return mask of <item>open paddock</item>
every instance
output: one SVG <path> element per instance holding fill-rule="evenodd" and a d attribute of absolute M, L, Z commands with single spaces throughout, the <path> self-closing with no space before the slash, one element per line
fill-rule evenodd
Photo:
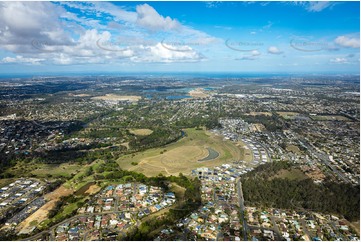
<path fill-rule="evenodd" d="M 167 176 L 170 175 L 178 175 L 179 173 L 190 174 L 191 170 L 200 167 L 211 167 L 223 164 L 232 161 L 241 160 L 244 158 L 240 148 L 234 143 L 230 141 L 224 141 L 222 137 L 203 130 L 185 129 L 187 135 L 180 140 L 164 147 L 151 149 L 141 152 L 120 157 L 117 161 L 119 165 L 122 169 L 130 170 L 143 173 L 147 176 L 156 176 L 160 173 Z M 209 156 L 209 150 L 206 148 L 210 148 L 219 154 L 218 156 L 208 160 L 199 161 Z M 139 164 L 135 166 L 131 164 L 133 161 Z"/>
<path fill-rule="evenodd" d="M 91 99 L 95 100 L 112 101 L 127 101 L 136 102 L 140 100 L 141 98 L 141 96 L 128 96 L 112 94 L 107 94 L 103 96 L 92 97 Z"/>
<path fill-rule="evenodd" d="M 145 136 L 149 135 L 153 133 L 153 131 L 149 129 L 129 129 L 129 132 L 132 134 L 140 136 Z"/>

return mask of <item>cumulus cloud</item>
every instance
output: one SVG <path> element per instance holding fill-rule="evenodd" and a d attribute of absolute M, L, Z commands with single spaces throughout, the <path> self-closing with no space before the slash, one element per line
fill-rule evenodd
<path fill-rule="evenodd" d="M 262 54 L 258 51 L 258 50 L 254 50 L 251 52 L 252 56 L 258 56 Z"/>
<path fill-rule="evenodd" d="M 339 45 L 344 47 L 355 48 L 359 48 L 360 46 L 360 39 L 356 38 L 353 38 L 345 36 L 339 36 L 335 39 L 335 43 Z"/>
<path fill-rule="evenodd" d="M 53 3 L 49 2 L 0 2 L 0 44 L 2 49 L 12 52 L 17 57 L 5 57 L 0 63 L 23 63 L 29 64 L 50 63 L 61 65 L 96 63 L 117 63 L 126 61 L 139 62 L 192 62 L 206 60 L 199 50 L 193 49 L 214 43 L 217 39 L 203 32 L 184 25 L 168 16 L 162 16 L 154 8 L 147 4 L 138 5 L 135 11 L 126 10 L 119 6 L 105 2 L 86 3 L 70 2 Z M 159 38 L 159 31 L 168 40 L 180 40 L 184 43 L 174 46 L 167 40 L 162 44 Z M 95 17 L 103 17 L 108 21 L 102 22 Z M 145 30 L 150 31 L 145 34 Z M 138 43 L 141 38 L 142 43 Z"/>
<path fill-rule="evenodd" d="M 142 4 L 144 5 L 139 5 L 136 7 L 136 11 L 138 16 L 136 22 L 139 25 L 153 31 L 157 31 L 164 30 L 164 31 L 175 30 L 179 29 L 182 25 L 176 20 L 171 19 L 169 16 L 165 17 L 161 16 L 154 8 L 147 4 Z"/>
<path fill-rule="evenodd" d="M 257 50 L 253 50 L 250 55 L 247 55 L 237 59 L 235 60 L 254 60 L 258 59 L 258 56 L 262 55 L 260 54 L 262 53 Z"/>
<path fill-rule="evenodd" d="M 268 49 L 268 53 L 271 54 L 278 54 L 276 55 L 281 54 L 284 53 L 276 47 L 274 46 L 270 46 Z"/>
<path fill-rule="evenodd" d="M 158 43 L 153 46 L 139 46 L 137 51 L 142 53 L 131 57 L 131 60 L 135 62 L 161 62 L 165 63 L 178 62 L 198 62 L 206 59 L 202 54 L 198 53 L 188 46 L 183 46 L 181 51 L 175 51 L 173 50 L 179 47 L 169 45 L 162 43 Z"/>
<path fill-rule="evenodd" d="M 43 43 L 52 43 L 55 45 L 72 44 L 73 42 L 72 38 L 64 30 L 58 18 L 64 11 L 63 9 L 49 2 L 0 2 L 0 44 L 5 49 L 17 53 L 35 52 L 35 51 L 31 44 L 34 39 Z"/>

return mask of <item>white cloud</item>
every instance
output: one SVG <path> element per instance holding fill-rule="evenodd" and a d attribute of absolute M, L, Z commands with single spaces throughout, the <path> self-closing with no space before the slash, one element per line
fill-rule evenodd
<path fill-rule="evenodd" d="M 236 58 L 236 60 L 255 60 L 257 59 L 253 56 L 244 56 L 240 58 Z"/>
<path fill-rule="evenodd" d="M 51 43 L 54 45 L 71 44 L 72 40 L 68 34 L 63 29 L 63 27 L 58 18 L 64 11 L 63 9 L 49 2 L 0 2 L 0 44 L 5 49 L 17 53 L 35 52 L 35 51 L 31 44 L 34 39 L 43 43 Z"/>
<path fill-rule="evenodd" d="M 34 58 L 24 58 L 23 56 L 19 56 L 19 55 L 15 57 L 6 57 L 2 59 L 1 63 L 18 63 L 35 64 L 40 64 L 40 62 L 44 61 L 44 59 Z"/>
<path fill-rule="evenodd" d="M 254 60 L 258 59 L 258 56 L 262 55 L 260 54 L 262 53 L 257 50 L 253 50 L 250 55 L 247 55 L 237 59 L 235 60 Z"/>
<path fill-rule="evenodd" d="M 352 38 L 345 36 L 339 36 L 335 39 L 335 43 L 341 46 L 346 47 L 355 48 L 359 48 L 360 46 L 360 39 L 356 38 Z"/>
<path fill-rule="evenodd" d="M 337 58 L 330 59 L 330 62 L 334 63 L 338 63 L 341 64 L 348 63 L 347 59 L 345 58 L 339 57 L 335 57 Z"/>
<path fill-rule="evenodd" d="M 272 46 L 268 48 L 268 53 L 273 54 L 281 54 L 284 53 L 277 48 L 278 47 Z"/>
<path fill-rule="evenodd" d="M 324 1 L 295 1 L 293 2 L 289 2 L 289 3 L 300 6 L 304 7 L 308 12 L 319 12 L 325 10 L 323 9 L 331 8 L 338 3 L 334 2 Z"/>
<path fill-rule="evenodd" d="M 50 63 L 61 65 L 96 63 L 151 62 L 169 63 L 174 62 L 193 62 L 207 60 L 199 51 L 195 49 L 209 48 L 209 44 L 215 43 L 219 40 L 206 33 L 181 24 L 176 20 L 168 16 L 161 16 L 154 8 L 147 4 L 138 5 L 135 11 L 126 10 L 111 3 L 103 2 L 88 3 L 68 2 L 55 3 L 47 2 L 0 2 L 0 47 L 19 56 L 16 57 L 5 57 L 0 63 L 25 63 L 29 64 Z M 103 23 L 92 16 L 100 16 L 108 21 Z M 181 44 L 172 45 L 170 40 L 181 40 Z M 169 40 L 161 44 L 161 37 Z M 73 10 L 67 12 L 64 8 Z M 146 34 L 144 30 L 151 30 Z"/>
<path fill-rule="evenodd" d="M 136 50 L 142 54 L 131 57 L 131 60 L 135 62 L 161 62 L 165 63 L 180 62 L 198 62 L 206 59 L 202 54 L 198 53 L 188 46 L 182 46 L 181 48 L 178 46 L 173 46 L 162 43 L 158 43 L 153 46 L 141 46 Z"/>
<path fill-rule="evenodd" d="M 313 2 L 309 2 L 309 4 L 307 8 L 306 9 L 311 12 L 319 12 L 329 7 L 333 6 L 333 3 L 332 3 L 325 1 L 317 1 Z"/>
<path fill-rule="evenodd" d="M 267 22 L 269 23 L 261 28 L 266 30 L 271 28 L 273 24 L 273 22 L 269 21 Z"/>
<path fill-rule="evenodd" d="M 254 50 L 251 52 L 252 56 L 258 56 L 262 54 L 258 51 L 258 50 Z"/>
<path fill-rule="evenodd" d="M 147 4 L 142 4 L 144 5 L 139 5 L 136 7 L 136 11 L 138 16 L 136 22 L 139 25 L 148 29 L 152 31 L 163 31 L 176 30 L 180 28 L 181 24 L 176 20 L 171 19 L 169 16 L 165 17 L 161 16 L 154 8 Z"/>
<path fill-rule="evenodd" d="M 224 2 L 220 1 L 209 1 L 205 2 L 207 8 L 217 8 Z"/>
<path fill-rule="evenodd" d="M 132 23 L 136 22 L 137 18 L 137 16 L 136 12 L 133 12 L 125 10 L 121 7 L 120 7 L 108 2 L 95 2 L 94 1 L 92 10 L 95 11 L 107 14 L 109 14 L 114 17 L 115 17 L 115 20 L 120 21 L 122 21 Z"/>

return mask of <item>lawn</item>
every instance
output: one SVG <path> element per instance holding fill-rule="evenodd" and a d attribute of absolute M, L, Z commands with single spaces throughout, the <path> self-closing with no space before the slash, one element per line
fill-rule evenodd
<path fill-rule="evenodd" d="M 147 176 L 155 176 L 161 173 L 164 175 L 178 175 L 180 172 L 186 175 L 190 173 L 192 169 L 205 166 L 207 167 L 211 167 L 232 161 L 243 159 L 240 148 L 236 146 L 232 141 L 224 140 L 222 136 L 217 136 L 207 131 L 192 129 L 185 129 L 187 136 L 176 142 L 168 145 L 164 147 L 151 149 L 133 154 L 120 157 L 117 161 L 122 169 L 131 170 L 145 174 Z M 217 158 L 207 161 L 199 162 L 202 158 L 208 157 L 208 147 L 219 153 Z M 138 163 L 138 165 L 131 165 L 132 161 Z"/>

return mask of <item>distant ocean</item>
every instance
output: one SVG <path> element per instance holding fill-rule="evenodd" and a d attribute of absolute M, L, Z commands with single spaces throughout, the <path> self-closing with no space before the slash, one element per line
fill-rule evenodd
<path fill-rule="evenodd" d="M 341 76 L 345 75 L 352 76 L 359 76 L 359 73 L 319 73 L 264 73 L 260 72 L 256 73 L 252 73 L 220 72 L 215 73 L 209 72 L 150 72 L 145 73 L 137 72 L 122 72 L 124 73 L 116 72 L 83 72 L 85 73 L 78 72 L 74 73 L 71 72 L 67 73 L 24 73 L 4 74 L 0 73 L 0 79 L 17 78 L 25 78 L 48 77 L 59 77 L 63 76 L 68 77 L 82 77 L 101 76 L 138 77 L 160 77 L 165 78 L 169 77 L 186 78 L 253 78 L 260 77 L 258 78 L 267 77 L 285 77 L 290 76 L 294 77 L 317 76 Z"/>

